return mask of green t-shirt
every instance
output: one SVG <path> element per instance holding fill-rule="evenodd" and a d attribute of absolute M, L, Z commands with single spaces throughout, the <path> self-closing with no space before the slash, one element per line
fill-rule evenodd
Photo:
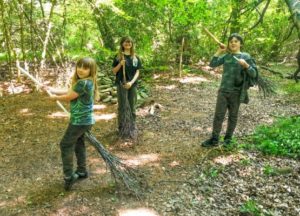
<path fill-rule="evenodd" d="M 75 92 L 79 94 L 79 96 L 75 99 L 70 102 L 70 113 L 71 111 L 70 123 L 73 125 L 91 125 L 95 123 L 95 120 L 93 114 L 93 107 L 94 99 L 93 101 L 94 93 L 94 88 L 93 81 L 89 79 L 81 79 L 83 80 L 78 80 L 76 84 L 72 88 Z"/>
<path fill-rule="evenodd" d="M 211 61 L 210 64 L 211 67 L 216 67 L 222 65 L 223 65 L 223 70 L 222 79 L 221 81 L 220 90 L 228 92 L 237 91 L 241 91 L 243 83 L 244 75 L 243 73 L 246 72 L 249 77 L 256 77 L 257 74 L 255 62 L 248 53 L 242 53 L 234 54 L 228 53 L 218 57 L 214 56 Z M 243 68 L 233 56 L 234 56 L 239 59 L 243 59 L 251 66 L 247 69 L 243 69 Z"/>

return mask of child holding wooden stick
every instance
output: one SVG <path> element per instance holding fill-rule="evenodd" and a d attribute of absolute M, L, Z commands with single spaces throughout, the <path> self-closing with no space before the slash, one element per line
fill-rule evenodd
<path fill-rule="evenodd" d="M 256 79 L 258 74 L 257 68 L 255 62 L 248 53 L 241 52 L 241 48 L 243 45 L 243 39 L 239 34 L 235 33 L 229 36 L 228 40 L 228 44 L 227 48 L 224 44 L 219 44 L 219 48 L 213 57 L 210 63 L 211 68 L 223 65 L 223 73 L 220 87 L 218 93 L 213 125 L 212 137 L 202 143 L 202 146 L 207 147 L 219 145 L 219 137 L 226 112 L 229 112 L 227 130 L 224 139 L 225 147 L 231 143 L 233 134 L 237 124 L 239 107 L 241 102 L 244 103 L 248 103 L 249 99 L 248 100 L 247 90 L 251 81 Z"/>
<path fill-rule="evenodd" d="M 84 140 L 84 133 L 90 130 L 95 121 L 93 115 L 93 109 L 94 99 L 98 101 L 99 97 L 97 83 L 97 67 L 95 61 L 91 58 L 82 58 L 77 62 L 75 72 L 72 78 L 72 87 L 68 90 L 63 90 L 44 87 L 53 95 L 50 96 L 52 100 L 66 101 L 70 101 L 70 121 L 67 129 L 60 143 L 61 154 L 63 166 L 64 180 L 65 182 L 64 187 L 67 191 L 71 189 L 72 185 L 79 179 L 87 178 L 88 174 L 86 166 L 86 150 Z M 77 170 L 73 173 L 73 160 L 74 150 L 77 160 Z"/>
<path fill-rule="evenodd" d="M 140 59 L 136 56 L 132 39 L 129 37 L 122 37 L 120 43 L 120 47 L 118 53 L 113 61 L 112 67 L 113 67 L 112 71 L 116 76 L 116 80 L 118 100 L 118 128 L 120 137 L 125 138 L 136 138 L 136 113 L 137 91 L 137 82 L 139 75 L 139 69 L 142 67 Z"/>

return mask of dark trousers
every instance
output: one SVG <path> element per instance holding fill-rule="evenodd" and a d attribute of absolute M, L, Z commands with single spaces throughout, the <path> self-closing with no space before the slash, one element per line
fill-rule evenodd
<path fill-rule="evenodd" d="M 63 172 L 65 177 L 70 177 L 73 173 L 73 159 L 74 151 L 76 156 L 77 162 L 77 171 L 82 172 L 86 172 L 86 150 L 84 140 L 84 133 L 91 129 L 92 125 L 73 125 L 69 124 L 67 129 L 60 143 L 61 155 L 63 166 Z"/>
<path fill-rule="evenodd" d="M 213 130 L 212 135 L 215 137 L 219 137 L 222 127 L 223 122 L 227 111 L 228 109 L 228 123 L 227 127 L 226 136 L 232 137 L 230 136 L 232 136 L 237 124 L 239 107 L 240 107 L 240 92 L 224 92 L 219 90 L 217 98 L 217 100 L 214 118 L 213 125 Z"/>
<path fill-rule="evenodd" d="M 136 111 L 137 93 L 137 88 L 136 86 L 132 86 L 131 88 L 127 90 L 122 87 L 121 84 L 117 85 L 117 89 L 118 105 L 118 112 L 120 113 L 125 108 L 123 107 L 126 102 L 123 100 L 128 100 L 128 101 L 131 111 L 134 122 L 135 122 L 136 118 Z M 120 91 L 126 91 L 128 92 L 127 97 L 128 98 L 124 98 L 122 92 Z"/>

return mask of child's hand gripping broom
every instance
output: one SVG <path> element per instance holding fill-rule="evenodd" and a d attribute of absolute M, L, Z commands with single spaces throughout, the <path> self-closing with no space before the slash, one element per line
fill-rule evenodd
<path fill-rule="evenodd" d="M 126 188 L 132 192 L 138 197 L 141 195 L 141 181 L 139 180 L 135 170 L 122 162 L 121 159 L 113 155 L 108 151 L 107 151 L 101 143 L 92 135 L 90 131 L 89 131 L 85 133 L 85 135 L 92 146 L 94 146 L 101 156 L 110 170 L 112 175 L 117 183 L 119 183 L 124 184 Z M 31 75 L 24 69 L 18 65 L 17 64 L 17 68 L 25 75 L 38 85 L 43 86 L 40 82 Z M 56 101 L 59 107 L 65 112 L 69 114 L 69 113 L 59 101 Z M 46 91 L 50 96 L 52 95 L 50 91 Z"/>

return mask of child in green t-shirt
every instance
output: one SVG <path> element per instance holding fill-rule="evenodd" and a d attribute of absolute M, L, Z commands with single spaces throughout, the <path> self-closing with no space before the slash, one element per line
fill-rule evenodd
<path fill-rule="evenodd" d="M 67 129 L 60 143 L 61 154 L 62 160 L 65 185 L 64 186 L 65 190 L 70 190 L 73 184 L 80 178 L 88 178 L 88 173 L 86 167 L 86 150 L 84 140 L 84 133 L 91 129 L 92 126 L 95 122 L 93 115 L 93 109 L 94 99 L 98 100 L 99 97 L 97 83 L 97 67 L 95 61 L 91 58 L 81 58 L 76 64 L 75 72 L 72 78 L 71 88 L 68 90 L 46 88 L 50 93 L 55 94 L 50 96 L 52 100 L 66 101 L 70 101 L 70 121 Z M 77 170 L 73 172 L 73 159 L 74 151 L 77 159 Z"/>

